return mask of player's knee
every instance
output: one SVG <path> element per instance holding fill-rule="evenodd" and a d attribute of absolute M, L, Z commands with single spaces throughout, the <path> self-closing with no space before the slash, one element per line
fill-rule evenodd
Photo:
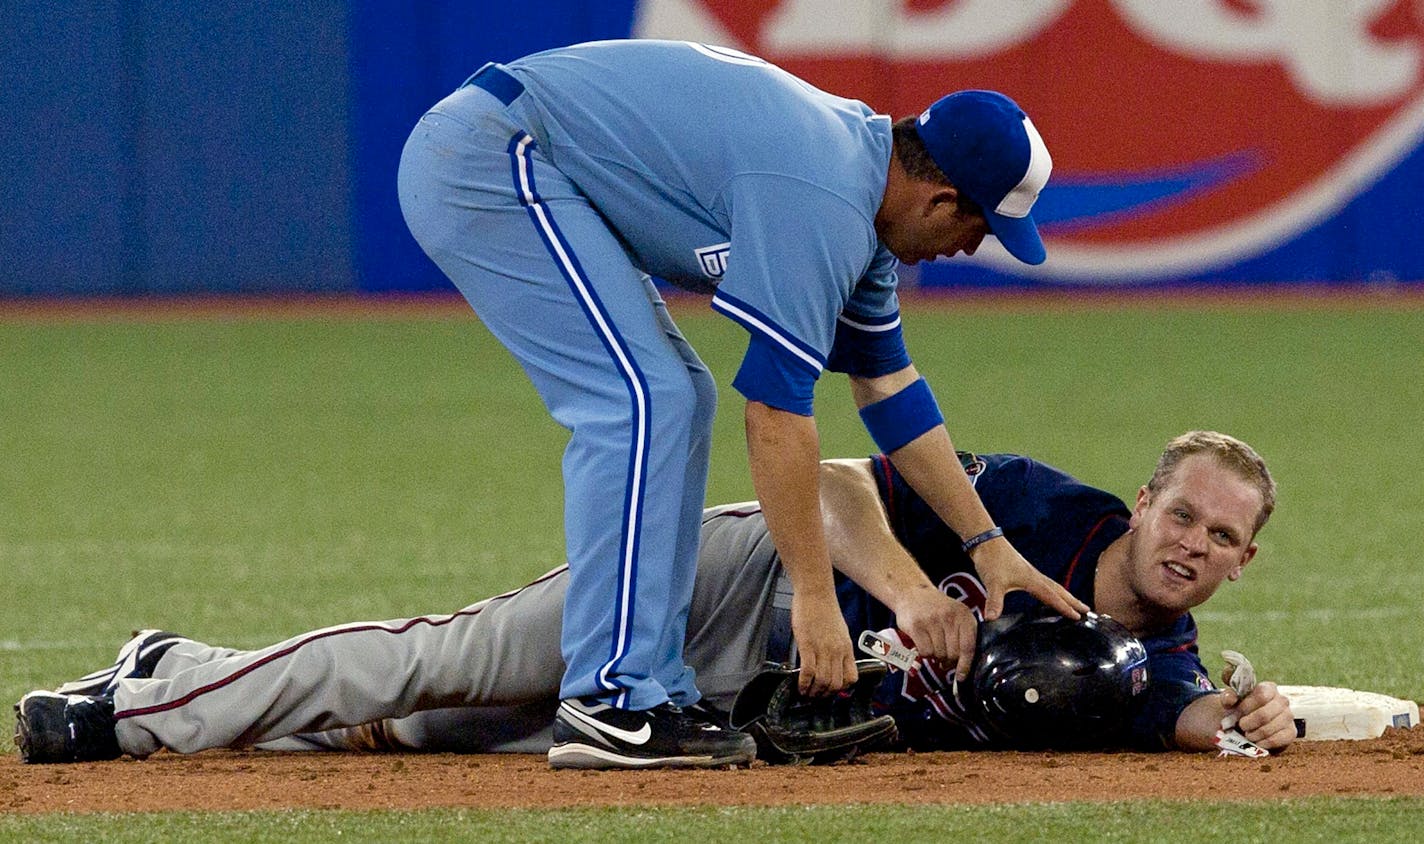
<path fill-rule="evenodd" d="M 709 398 L 701 384 L 686 370 L 680 367 L 673 371 L 647 374 L 648 400 L 655 426 L 667 425 L 686 430 L 710 423 L 711 416 L 715 411 L 715 393 Z"/>
<path fill-rule="evenodd" d="M 717 390 L 716 381 L 707 370 L 689 371 L 690 380 L 696 397 L 696 402 L 692 422 L 699 429 L 705 432 L 710 432 L 716 412 L 717 404 Z"/>

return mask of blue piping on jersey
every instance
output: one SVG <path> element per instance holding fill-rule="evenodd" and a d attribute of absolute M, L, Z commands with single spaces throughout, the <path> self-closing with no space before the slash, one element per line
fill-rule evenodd
<path fill-rule="evenodd" d="M 620 542 L 620 568 L 616 595 L 617 621 L 608 661 L 596 672 L 597 681 L 606 691 L 618 692 L 611 702 L 621 708 L 627 704 L 627 690 L 610 676 L 627 652 L 634 613 L 639 551 L 649 444 L 648 426 L 651 415 L 651 402 L 645 377 L 588 280 L 578 260 L 537 191 L 528 150 L 535 145 L 534 138 L 520 131 L 510 140 L 509 149 L 515 188 L 535 227 L 588 319 L 627 384 L 632 406 L 634 438 L 630 452 Z"/>
<path fill-rule="evenodd" d="M 748 330 L 762 335 L 788 351 L 798 360 L 807 365 L 818 376 L 825 366 L 825 358 L 813 347 L 801 341 L 783 329 L 767 316 L 748 304 L 718 289 L 711 301 L 712 307 L 740 324 Z"/>

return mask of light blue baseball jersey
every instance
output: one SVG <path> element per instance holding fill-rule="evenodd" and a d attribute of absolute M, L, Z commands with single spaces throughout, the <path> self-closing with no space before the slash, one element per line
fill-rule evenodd
<path fill-rule="evenodd" d="M 760 59 L 729 49 L 681 42 L 634 40 L 590 43 L 538 53 L 510 63 L 505 69 L 526 87 L 520 109 L 530 118 L 528 129 L 550 161 L 585 193 L 623 242 L 637 267 L 679 286 L 713 294 L 712 306 L 748 329 L 752 340 L 734 386 L 747 397 L 809 416 L 814 382 L 824 368 L 864 375 L 886 374 L 909 364 L 900 332 L 894 257 L 878 242 L 873 221 L 883 196 L 892 147 L 890 119 L 860 102 L 831 95 Z"/>

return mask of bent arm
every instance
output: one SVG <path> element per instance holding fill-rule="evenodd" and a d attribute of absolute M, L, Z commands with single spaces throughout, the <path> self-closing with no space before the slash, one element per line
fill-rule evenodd
<path fill-rule="evenodd" d="M 962 538 L 976 537 L 995 525 L 956 457 L 954 446 L 944 425 L 936 424 L 912 440 L 889 452 L 888 456 L 905 480 L 949 527 Z M 1000 538 L 982 543 L 970 551 L 970 556 L 988 591 L 985 618 L 992 620 L 1001 613 L 1005 593 L 1023 588 L 1054 611 L 1076 619 L 1089 608 L 1060 585 L 1047 578 L 1030 565 L 1006 539 Z M 896 372 L 872 378 L 851 376 L 852 393 L 857 406 L 862 410 L 893 398 L 921 378 L 914 366 L 910 365 Z"/>
<path fill-rule="evenodd" d="M 868 459 L 823 461 L 820 472 L 821 507 L 831 564 L 895 613 L 897 628 L 909 636 L 922 655 L 958 667 L 961 678 L 966 675 L 973 658 L 977 625 L 971 611 L 939 590 L 894 535 L 877 488 Z"/>
<path fill-rule="evenodd" d="M 1278 692 L 1275 683 L 1261 682 L 1242 700 L 1231 690 L 1227 688 L 1216 694 L 1208 694 L 1193 700 L 1180 714 L 1176 723 L 1175 742 L 1180 750 L 1206 751 L 1215 749 L 1214 736 L 1222 726 L 1222 719 L 1231 713 L 1239 716 L 1238 727 L 1247 739 L 1268 750 L 1281 751 L 1296 739 L 1296 732 L 1288 698 Z"/>
<path fill-rule="evenodd" d="M 871 460 L 863 458 L 825 460 L 820 465 L 820 491 L 824 533 L 833 566 L 893 610 L 898 595 L 917 588 L 934 588 L 927 576 L 893 534 L 872 473 Z"/>

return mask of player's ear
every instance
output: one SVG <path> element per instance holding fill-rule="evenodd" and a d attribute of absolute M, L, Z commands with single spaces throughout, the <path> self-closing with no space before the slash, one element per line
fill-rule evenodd
<path fill-rule="evenodd" d="M 1129 528 L 1133 530 L 1137 529 L 1145 511 L 1147 510 L 1151 503 L 1151 493 L 1147 486 L 1143 485 L 1139 490 L 1134 507 L 1129 520 Z"/>
<path fill-rule="evenodd" d="M 927 215 L 950 214 L 957 213 L 959 192 L 953 185 L 942 183 L 927 183 L 929 189 L 925 197 L 926 201 L 925 207 Z"/>
<path fill-rule="evenodd" d="M 1258 550 L 1258 546 L 1255 542 L 1251 542 L 1244 552 L 1241 560 L 1232 570 L 1228 575 L 1228 580 L 1235 581 L 1239 579 L 1245 566 L 1252 560 Z"/>

